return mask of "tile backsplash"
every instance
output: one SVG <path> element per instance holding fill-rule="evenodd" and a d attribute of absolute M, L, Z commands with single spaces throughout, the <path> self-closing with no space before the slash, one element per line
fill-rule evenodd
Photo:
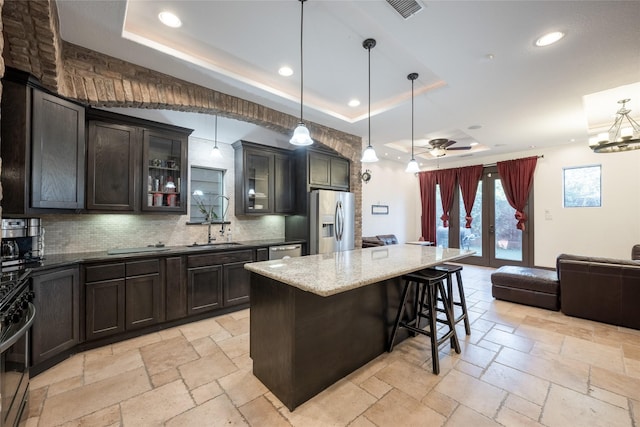
<path fill-rule="evenodd" d="M 168 246 L 177 246 L 191 244 L 195 242 L 204 243 L 207 239 L 207 225 L 187 225 L 188 216 L 180 215 L 136 215 L 104 214 L 85 214 L 83 215 L 42 215 L 42 225 L 45 230 L 45 254 L 89 252 L 120 248 L 143 247 L 161 242 Z M 243 219 L 232 217 L 231 222 L 226 228 L 231 230 L 233 241 L 284 238 L 284 217 L 274 215 Z M 220 225 L 213 224 L 211 233 L 219 238 Z"/>

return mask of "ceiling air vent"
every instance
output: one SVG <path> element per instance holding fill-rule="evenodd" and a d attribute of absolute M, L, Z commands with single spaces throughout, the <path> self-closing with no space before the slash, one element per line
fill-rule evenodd
<path fill-rule="evenodd" d="M 424 8 L 424 6 L 415 0 L 385 0 L 405 19 L 407 19 Z"/>

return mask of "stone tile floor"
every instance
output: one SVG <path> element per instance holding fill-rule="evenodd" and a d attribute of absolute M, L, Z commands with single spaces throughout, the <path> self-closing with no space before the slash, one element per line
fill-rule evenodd
<path fill-rule="evenodd" d="M 78 354 L 32 379 L 28 426 L 247 426 L 471 426 L 640 426 L 640 332 L 565 316 L 561 313 L 494 300 L 491 296 L 490 269 L 464 265 L 463 278 L 472 325 L 472 334 L 465 337 L 463 325 L 457 325 L 463 353 L 456 354 L 446 345 L 440 348 L 441 374 L 432 375 L 429 345 L 426 337 L 411 338 L 396 346 L 392 353 L 382 355 L 291 412 L 252 375 L 249 354 L 249 309 L 170 329 Z"/>

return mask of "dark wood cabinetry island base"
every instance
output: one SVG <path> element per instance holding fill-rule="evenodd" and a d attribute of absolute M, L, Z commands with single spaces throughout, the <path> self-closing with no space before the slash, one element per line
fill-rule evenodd
<path fill-rule="evenodd" d="M 447 261 L 463 258 L 473 253 L 468 251 L 422 247 L 409 245 L 396 245 L 383 250 L 371 248 L 327 255 L 318 255 L 248 264 L 244 266 L 251 271 L 250 355 L 253 361 L 253 372 L 282 402 L 291 411 L 326 388 L 385 352 L 399 303 L 403 274 Z M 398 341 L 407 337 L 406 333 L 397 337 Z"/>

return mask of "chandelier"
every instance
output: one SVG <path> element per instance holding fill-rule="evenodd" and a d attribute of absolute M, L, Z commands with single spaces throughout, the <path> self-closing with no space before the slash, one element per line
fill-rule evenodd
<path fill-rule="evenodd" d="M 601 133 L 596 136 L 589 139 L 589 147 L 596 153 L 609 153 L 627 151 L 640 149 L 640 125 L 634 119 L 629 116 L 630 110 L 626 108 L 626 104 L 631 99 L 623 99 L 617 102 L 623 106 L 617 112 L 616 118 L 614 122 L 607 132 Z"/>

